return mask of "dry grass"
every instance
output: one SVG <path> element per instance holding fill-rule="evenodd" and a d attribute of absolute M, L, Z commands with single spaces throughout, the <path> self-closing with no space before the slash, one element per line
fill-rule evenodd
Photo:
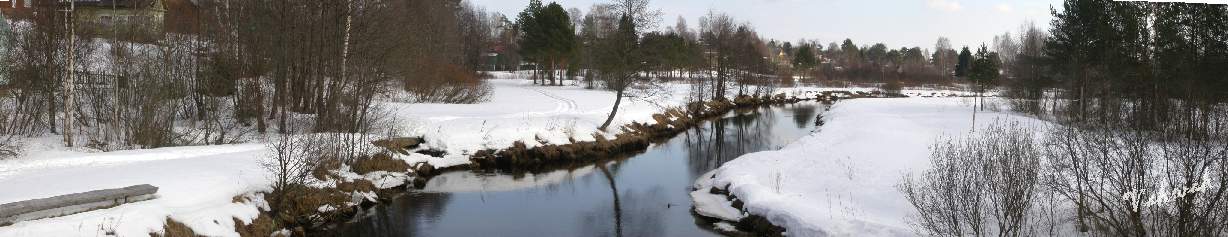
<path fill-rule="evenodd" d="M 342 163 L 339 159 L 333 158 L 326 158 L 318 163 L 311 172 L 311 175 L 315 178 L 319 180 L 328 180 L 334 176 L 335 176 L 332 171 L 340 169 Z"/>
<path fill-rule="evenodd" d="M 276 231 L 281 229 L 277 222 L 267 215 L 262 213 L 250 223 L 245 223 L 241 220 L 237 218 L 233 219 L 236 231 L 240 236 L 247 237 L 265 237 L 270 236 Z"/>
<path fill-rule="evenodd" d="M 378 190 L 374 185 L 374 184 L 367 180 L 359 179 L 352 182 L 343 182 L 337 184 L 337 189 L 344 192 L 348 193 L 355 192 L 370 192 Z"/>
<path fill-rule="evenodd" d="M 164 226 L 162 233 L 150 233 L 150 236 L 155 237 L 195 237 L 200 235 L 195 234 L 193 230 L 182 223 L 176 221 L 168 217 L 165 221 Z"/>
<path fill-rule="evenodd" d="M 368 158 L 362 158 L 358 159 L 351 165 L 354 172 L 360 174 L 365 174 L 377 171 L 400 172 L 408 172 L 411 166 L 402 160 L 391 157 L 391 155 L 383 153 L 380 153 Z"/>

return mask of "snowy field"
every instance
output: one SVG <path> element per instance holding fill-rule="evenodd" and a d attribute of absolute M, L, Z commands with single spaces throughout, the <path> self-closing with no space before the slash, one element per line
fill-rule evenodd
<path fill-rule="evenodd" d="M 825 123 L 819 131 L 780 150 L 748 154 L 728 163 L 697 181 L 698 191 L 691 193 L 701 214 L 734 221 L 745 214 L 731 207 L 725 196 L 708 194 L 711 187 L 728 188 L 730 193 L 742 200 L 748 213 L 768 218 L 771 222 L 786 228 L 789 236 L 915 236 L 906 219 L 915 210 L 894 187 L 908 172 L 919 173 L 929 167 L 929 147 L 941 138 L 966 135 L 976 126 L 978 130 L 993 123 L 1017 122 L 1025 126 L 1044 126 L 1045 122 L 1011 113 L 985 111 L 977 113 L 974 122 L 971 98 L 903 98 L 899 99 L 857 99 L 838 102 L 824 117 Z"/>

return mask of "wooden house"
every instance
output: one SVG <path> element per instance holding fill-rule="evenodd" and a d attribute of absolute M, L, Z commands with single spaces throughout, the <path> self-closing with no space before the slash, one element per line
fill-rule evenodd
<path fill-rule="evenodd" d="M 200 16 L 198 4 L 191 0 L 71 0 L 75 7 L 74 20 L 84 31 L 78 33 L 88 37 L 99 37 L 103 38 L 116 37 L 141 41 L 152 41 L 162 38 L 166 33 L 195 34 L 199 33 L 200 28 L 199 23 Z M 6 16 L 13 20 L 31 19 L 36 8 L 68 9 L 68 0 L 0 0 L 0 10 Z"/>

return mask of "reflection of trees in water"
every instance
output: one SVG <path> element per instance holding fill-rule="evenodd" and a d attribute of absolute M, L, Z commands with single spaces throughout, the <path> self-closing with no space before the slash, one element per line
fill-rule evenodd
<path fill-rule="evenodd" d="M 658 185 L 641 193 L 638 189 L 625 190 L 620 194 L 614 174 L 609 170 L 618 168 L 622 164 L 615 162 L 608 169 L 603 163 L 599 168 L 608 182 L 612 198 L 610 204 L 597 206 L 586 215 L 581 231 L 592 236 L 659 236 L 664 235 L 665 225 L 662 219 L 666 214 L 663 206 L 659 205 L 661 201 L 667 199 L 663 189 Z"/>
<path fill-rule="evenodd" d="M 615 179 L 607 167 L 603 164 L 597 166 L 602 172 L 604 176 L 608 182 L 611 192 L 612 196 L 612 203 L 614 216 L 615 230 L 616 236 L 623 237 L 622 214 L 622 209 L 620 203 L 618 191 Z"/>
<path fill-rule="evenodd" d="M 722 164 L 746 153 L 770 149 L 773 142 L 771 131 L 776 122 L 777 111 L 766 108 L 761 108 L 731 117 L 709 122 L 694 129 L 689 130 L 684 134 L 690 171 L 695 176 L 716 168 Z"/>
<path fill-rule="evenodd" d="M 445 193 L 412 193 L 395 200 L 390 204 L 377 207 L 370 216 L 355 224 L 349 224 L 341 230 L 328 234 L 332 236 L 382 236 L 395 237 L 426 236 L 431 234 L 422 232 L 418 225 L 423 221 L 434 221 L 436 216 L 441 216 L 445 211 L 445 207 L 451 198 L 451 194 Z"/>
<path fill-rule="evenodd" d="M 799 129 L 805 128 L 810 125 L 810 121 L 816 117 L 817 106 L 812 104 L 794 104 L 790 106 L 791 108 L 793 119 Z"/>

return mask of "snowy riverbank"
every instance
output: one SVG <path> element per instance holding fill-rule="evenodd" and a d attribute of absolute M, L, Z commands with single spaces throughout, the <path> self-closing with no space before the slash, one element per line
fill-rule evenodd
<path fill-rule="evenodd" d="M 263 203 L 260 197 L 235 198 L 269 190 L 271 174 L 260 164 L 269 154 L 266 143 L 181 147 L 103 152 L 86 148 L 64 148 L 55 135 L 26 139 L 24 155 L 0 162 L 0 203 L 3 203 L 140 184 L 151 184 L 160 188 L 156 199 L 60 217 L 21 222 L 0 228 L 0 236 L 142 236 L 162 231 L 167 218 L 183 223 L 198 234 L 208 236 L 237 236 L 234 220 L 249 222 L 256 218 Z M 477 104 L 412 104 L 389 101 L 383 103 L 397 122 L 408 127 L 395 136 L 427 137 L 427 147 L 450 153 L 442 158 L 415 154 L 395 157 L 411 164 L 426 162 L 437 168 L 468 164 L 470 152 L 481 149 L 502 149 L 518 141 L 534 146 L 541 145 L 539 140 L 554 144 L 569 143 L 572 138 L 578 141 L 593 140 L 593 132 L 613 138 L 613 133 L 601 133 L 596 130 L 613 105 L 613 92 L 585 89 L 579 86 L 539 86 L 522 79 L 494 79 L 489 81 L 493 89 L 491 101 Z M 612 126 L 616 127 L 635 122 L 651 122 L 653 114 L 684 103 L 690 85 L 667 84 L 664 91 L 649 97 L 638 97 L 625 100 Z"/>
<path fill-rule="evenodd" d="M 21 222 L 0 228 L 0 236 L 143 236 L 153 232 L 161 232 L 167 219 L 183 223 L 198 234 L 208 236 L 237 236 L 234 220 L 249 222 L 258 217 L 263 201 L 256 193 L 269 191 L 271 174 L 260 164 L 268 157 L 269 151 L 266 143 L 182 147 L 104 152 L 82 148 L 67 148 L 60 146 L 56 135 L 27 139 L 23 156 L 0 162 L 0 203 L 141 184 L 151 184 L 160 188 L 157 199 L 60 217 Z M 585 89 L 578 85 L 556 86 L 533 85 L 531 81 L 500 74 L 489 82 L 493 90 L 490 101 L 477 104 L 411 104 L 389 100 L 381 103 L 403 129 L 394 134 L 377 134 L 383 136 L 426 137 L 425 147 L 448 152 L 443 158 L 416 154 L 395 156 L 411 165 L 426 162 L 437 168 L 469 164 L 469 156 L 478 150 L 508 148 L 518 141 L 530 147 L 594 140 L 593 133 L 612 138 L 618 129 L 608 133 L 596 130 L 614 104 L 613 92 Z M 654 124 L 653 114 L 684 105 L 691 86 L 686 84 L 664 84 L 658 92 L 625 99 L 612 126 L 617 127 L 637 122 Z M 810 97 L 823 90 L 867 91 L 871 88 L 778 88 L 774 93 Z M 363 177 L 382 187 L 404 183 L 408 180 L 384 182 L 387 177 Z M 431 189 L 448 190 L 466 187 L 434 187 Z M 352 173 L 344 173 L 344 177 L 357 177 Z M 389 177 L 407 177 L 398 173 Z"/>
<path fill-rule="evenodd" d="M 997 122 L 1018 122 L 1022 124 L 1041 125 L 1042 121 L 1006 112 L 979 111 L 973 121 L 972 98 L 903 98 L 899 99 L 860 99 L 841 101 L 824 115 L 825 123 L 819 131 L 780 150 L 748 154 L 728 163 L 697 181 L 693 198 L 700 214 L 732 221 L 749 214 L 764 217 L 774 224 L 783 227 L 789 236 L 915 236 L 906 219 L 914 210 L 894 186 L 909 172 L 919 172 L 929 167 L 929 146 L 944 136 L 958 136 Z M 714 187 L 737 198 L 743 207 L 737 210 L 724 195 L 710 193 Z"/>

